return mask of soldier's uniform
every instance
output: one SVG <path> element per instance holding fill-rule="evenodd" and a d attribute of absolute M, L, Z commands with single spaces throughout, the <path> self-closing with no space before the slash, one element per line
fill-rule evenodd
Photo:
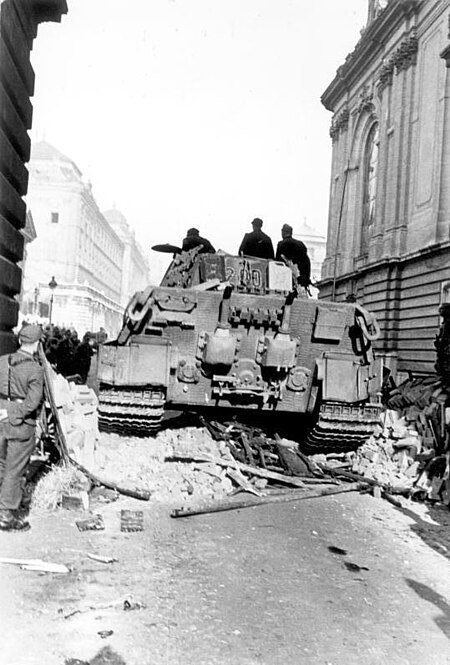
<path fill-rule="evenodd" d="M 239 255 L 243 255 L 260 258 L 272 260 L 274 259 L 274 251 L 271 238 L 261 230 L 263 223 L 259 218 L 255 218 L 252 222 L 253 227 L 253 231 L 245 234 L 238 251 Z"/>
<path fill-rule="evenodd" d="M 306 247 L 304 243 L 292 237 L 292 226 L 285 224 L 282 228 L 282 240 L 278 242 L 276 254 L 276 260 L 280 261 L 284 259 L 290 261 L 297 266 L 299 273 L 298 283 L 302 286 L 307 287 L 310 283 L 311 266 Z"/>
<path fill-rule="evenodd" d="M 14 353 L 0 356 L 0 529 L 6 530 L 23 528 L 29 526 L 16 518 L 13 511 L 19 508 L 22 496 L 21 480 L 35 446 L 35 435 L 36 421 L 43 399 L 44 375 L 43 369 L 31 353 L 21 348 Z M 42 335 L 41 326 L 27 325 L 19 332 L 19 339 L 24 346 L 39 341 Z"/>
<path fill-rule="evenodd" d="M 200 236 L 198 229 L 192 228 L 187 231 L 187 235 L 184 239 L 182 245 L 182 251 L 188 251 L 199 246 L 201 247 L 199 253 L 215 253 L 215 249 L 209 240 Z"/>

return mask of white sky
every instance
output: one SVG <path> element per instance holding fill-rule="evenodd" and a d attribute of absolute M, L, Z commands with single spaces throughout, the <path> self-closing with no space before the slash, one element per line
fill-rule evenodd
<path fill-rule="evenodd" d="M 102 210 L 115 206 L 123 212 L 145 248 L 160 242 L 179 244 L 190 226 L 195 226 L 218 248 L 236 253 L 244 232 L 251 231 L 250 222 L 256 215 L 264 220 L 264 230 L 277 242 L 284 221 L 296 226 L 304 220 L 319 231 L 326 232 L 331 152 L 331 142 L 328 133 L 332 115 L 320 104 L 320 97 L 359 38 L 367 13 L 367 0 L 127 0 L 68 0 L 69 12 L 59 24 L 42 24 L 32 57 L 36 78 L 32 139 L 44 138 L 76 162 L 86 179 L 92 181 L 94 195 Z M 150 251 L 151 261 L 168 258 Z"/>

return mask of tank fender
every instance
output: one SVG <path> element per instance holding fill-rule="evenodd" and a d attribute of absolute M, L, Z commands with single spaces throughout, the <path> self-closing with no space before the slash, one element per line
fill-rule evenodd
<path fill-rule="evenodd" d="M 374 398 L 381 386 L 382 373 L 379 360 L 366 364 L 356 358 L 350 354 L 334 352 L 325 352 L 322 357 L 316 359 L 317 369 L 317 378 L 322 384 L 322 398 L 326 400 L 351 403 L 367 400 L 371 397 Z"/>
<path fill-rule="evenodd" d="M 133 342 L 125 346 L 108 346 L 99 348 L 98 372 L 97 373 L 99 381 L 113 385 L 120 386 L 124 385 L 137 386 L 153 384 L 159 386 L 168 386 L 169 382 L 171 341 L 160 338 L 151 338 L 142 343 Z"/>

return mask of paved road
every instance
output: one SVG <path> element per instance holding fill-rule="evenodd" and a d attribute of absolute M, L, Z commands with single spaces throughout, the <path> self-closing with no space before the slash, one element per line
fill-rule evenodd
<path fill-rule="evenodd" d="M 74 526 L 75 515 L 66 512 L 36 521 L 28 534 L 0 534 L 2 556 L 35 557 L 71 564 L 75 571 L 67 576 L 43 575 L 2 567 L 0 621 L 2 625 L 0 665 L 63 665 L 73 657 L 88 662 L 105 646 L 110 650 L 94 665 L 320 665 L 450 665 L 450 561 L 431 549 L 411 531 L 412 522 L 387 503 L 368 496 L 347 495 L 171 520 L 166 509 L 125 500 L 102 507 L 106 528 L 104 532 L 79 533 Z M 145 533 L 124 534 L 119 531 L 119 509 L 145 507 Z M 86 558 L 87 552 L 116 555 L 118 563 L 102 564 Z M 146 608 L 123 612 L 120 603 L 125 599 L 145 603 Z M 98 631 L 113 630 L 111 637 L 101 638 Z"/>

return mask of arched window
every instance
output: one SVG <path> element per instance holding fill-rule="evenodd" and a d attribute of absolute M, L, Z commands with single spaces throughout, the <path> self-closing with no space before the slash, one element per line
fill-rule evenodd
<path fill-rule="evenodd" d="M 378 147 L 379 139 L 378 122 L 372 126 L 366 141 L 364 160 L 363 185 L 364 189 L 363 198 L 363 209 L 361 239 L 361 254 L 367 254 L 370 240 L 372 234 L 375 221 L 376 207 L 376 195 L 378 175 Z"/>

